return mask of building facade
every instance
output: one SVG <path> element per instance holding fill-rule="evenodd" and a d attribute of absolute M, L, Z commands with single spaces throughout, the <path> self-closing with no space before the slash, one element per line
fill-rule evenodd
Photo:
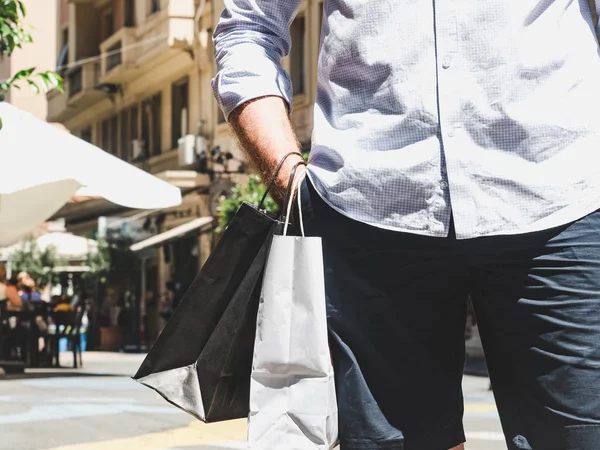
<path fill-rule="evenodd" d="M 57 31 L 57 23 L 53 18 L 57 17 L 58 5 L 53 1 L 24 0 L 27 12 L 24 22 L 32 35 L 33 43 L 23 45 L 22 49 L 17 49 L 12 56 L 0 56 L 0 80 L 9 79 L 21 70 L 35 67 L 40 70 L 50 70 L 55 68 L 57 59 L 57 52 L 55 44 L 55 38 Z M 37 94 L 26 85 L 19 89 L 14 88 L 6 95 L 5 100 L 41 119 L 46 119 L 47 113 L 47 100 L 45 96 Z"/>
<path fill-rule="evenodd" d="M 235 184 L 243 181 L 252 169 L 241 152 L 213 97 L 210 82 L 215 73 L 211 35 L 223 9 L 223 0 L 57 0 L 55 53 L 58 59 L 54 62 L 65 80 L 65 94 L 53 91 L 48 94 L 48 120 L 61 123 L 74 134 L 116 156 L 181 187 L 185 198 L 181 206 L 167 210 L 142 212 L 121 210 L 101 200 L 93 199 L 63 208 L 59 214 L 65 218 L 68 229 L 79 234 L 89 234 L 98 228 L 98 217 L 105 217 L 104 226 L 122 229 L 136 242 L 151 238 L 138 253 L 142 262 L 139 312 L 143 337 L 150 343 L 161 328 L 160 310 L 167 283 L 173 281 L 186 288 L 211 251 L 214 240 L 210 227 L 191 229 L 185 224 L 216 215 L 219 199 Z M 316 89 L 316 71 L 322 15 L 322 0 L 303 0 L 298 16 L 290 28 L 293 41 L 292 52 L 283 62 L 294 84 L 293 119 L 300 141 L 308 148 L 312 131 L 312 114 Z"/>

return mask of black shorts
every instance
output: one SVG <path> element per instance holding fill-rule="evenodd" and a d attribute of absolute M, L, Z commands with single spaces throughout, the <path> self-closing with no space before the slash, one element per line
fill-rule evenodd
<path fill-rule="evenodd" d="M 464 364 L 467 299 L 471 298 L 476 313 L 497 405 L 509 449 L 558 450 L 600 450 L 600 212 L 556 229 L 524 235 L 458 240 L 451 234 L 448 238 L 435 238 L 383 230 L 347 218 L 327 206 L 307 181 L 302 188 L 303 215 L 308 233 L 323 237 L 328 316 L 339 408 L 341 450 L 369 449 L 446 450 L 465 441 L 461 382 Z"/>

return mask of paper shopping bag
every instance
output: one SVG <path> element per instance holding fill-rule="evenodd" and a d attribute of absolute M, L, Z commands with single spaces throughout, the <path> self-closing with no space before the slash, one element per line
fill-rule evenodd
<path fill-rule="evenodd" d="M 247 203 L 242 204 L 215 248 L 181 301 L 170 320 L 133 378 L 140 383 L 155 390 L 169 402 L 204 422 L 210 422 L 247 417 L 249 409 L 249 389 L 257 313 L 262 277 L 273 233 L 281 226 L 281 220 L 276 220 L 260 209 L 284 161 L 295 152 L 285 154 L 277 167 L 260 203 L 258 209 Z M 294 165 L 291 180 L 295 171 Z"/>
<path fill-rule="evenodd" d="M 249 448 L 253 450 L 271 450 L 275 449 L 298 450 L 330 449 L 337 443 L 337 410 L 333 370 L 329 351 L 326 315 L 322 245 L 320 237 L 298 237 L 282 235 L 273 237 L 264 276 L 258 314 L 252 371 L 248 436 Z"/>

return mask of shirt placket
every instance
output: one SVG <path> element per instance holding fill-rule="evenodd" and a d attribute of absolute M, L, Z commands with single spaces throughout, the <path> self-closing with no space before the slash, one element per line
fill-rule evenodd
<path fill-rule="evenodd" d="M 430 210 L 435 221 L 444 227 L 444 231 L 448 231 L 452 213 L 451 206 L 451 198 L 454 198 L 454 187 L 452 183 L 455 179 L 455 175 L 459 172 L 456 168 L 456 156 L 460 149 L 460 145 L 463 129 L 460 111 L 460 75 L 458 55 L 458 33 L 457 0 L 434 0 L 435 16 L 435 34 L 438 81 L 438 100 L 441 146 L 439 178 L 434 182 L 435 194 Z M 452 208 L 456 209 L 453 203 Z"/>

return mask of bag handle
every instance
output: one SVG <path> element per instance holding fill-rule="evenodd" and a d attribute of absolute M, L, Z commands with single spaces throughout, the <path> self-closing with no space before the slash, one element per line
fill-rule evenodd
<path fill-rule="evenodd" d="M 301 185 L 304 180 L 306 176 L 306 171 L 296 179 L 296 180 L 290 194 L 289 199 L 287 203 L 287 212 L 283 232 L 283 236 L 287 236 L 287 232 L 289 224 L 289 219 L 291 216 L 291 210 L 294 198 L 293 193 L 295 191 L 297 192 L 298 210 L 300 228 L 302 237 L 305 237 L 305 235 L 303 219 L 301 203 Z"/>
<path fill-rule="evenodd" d="M 293 155 L 297 155 L 302 156 L 302 154 L 298 151 L 293 151 L 284 155 L 280 160 L 274 171 L 263 195 L 259 203 L 258 208 L 260 209 L 264 209 L 264 203 L 268 194 L 272 188 L 277 177 L 283 165 L 288 158 Z M 289 190 L 289 185 L 288 188 Z"/>
<path fill-rule="evenodd" d="M 288 204 L 290 197 L 293 193 L 292 191 L 294 178 L 298 167 L 302 165 L 306 166 L 306 163 L 303 161 L 298 161 L 292 168 L 290 172 L 289 178 L 284 199 L 283 198 L 282 208 L 279 220 L 284 221 L 286 217 L 285 210 L 286 212 L 286 205 Z"/>

